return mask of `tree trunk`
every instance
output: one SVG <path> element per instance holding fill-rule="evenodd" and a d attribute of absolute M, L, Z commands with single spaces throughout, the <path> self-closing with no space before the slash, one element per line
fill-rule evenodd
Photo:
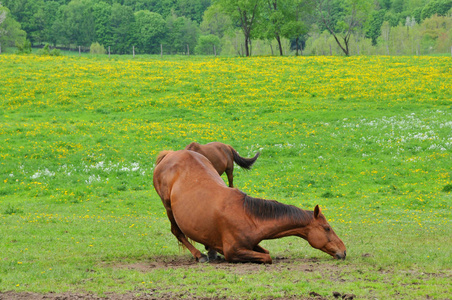
<path fill-rule="evenodd" d="M 250 46 L 249 48 L 250 43 L 249 36 L 246 36 L 245 39 L 245 55 L 246 57 L 250 56 Z"/>
<path fill-rule="evenodd" d="M 296 56 L 300 55 L 298 54 L 299 44 L 298 46 L 299 41 L 299 37 L 297 37 L 296 40 Z"/>
<path fill-rule="evenodd" d="M 277 33 L 276 38 L 276 39 L 278 43 L 280 54 L 280 56 L 283 56 L 283 51 L 281 42 L 281 38 L 280 37 Z"/>

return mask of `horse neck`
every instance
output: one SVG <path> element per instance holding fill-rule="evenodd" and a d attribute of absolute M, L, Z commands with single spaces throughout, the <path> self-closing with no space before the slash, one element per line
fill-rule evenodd
<path fill-rule="evenodd" d="M 313 216 L 313 212 L 300 209 L 294 206 L 283 204 L 277 201 L 260 199 L 244 195 L 244 208 L 251 220 L 256 226 L 262 239 L 270 239 L 293 235 L 306 238 Z"/>
<path fill-rule="evenodd" d="M 273 214 L 266 214 L 254 215 L 253 220 L 262 235 L 262 239 L 273 239 L 288 236 L 297 236 L 306 239 L 313 216 L 312 211 L 308 211 L 297 208 L 297 207 L 281 204 L 281 206 L 283 211 Z"/>
<path fill-rule="evenodd" d="M 309 231 L 308 225 L 303 222 L 292 220 L 288 218 L 282 218 L 275 221 L 276 220 L 270 221 L 268 220 L 260 222 L 261 231 L 263 235 L 262 239 L 273 239 L 285 237 L 290 236 L 297 236 L 306 239 Z"/>

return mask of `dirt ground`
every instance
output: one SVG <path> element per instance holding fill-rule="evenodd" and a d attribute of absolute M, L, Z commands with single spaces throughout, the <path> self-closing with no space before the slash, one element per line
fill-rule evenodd
<path fill-rule="evenodd" d="M 159 293 L 155 293 L 151 290 L 147 291 L 139 291 L 140 296 L 136 296 L 138 292 L 134 291 L 124 294 L 107 293 L 102 297 L 88 293 L 75 293 L 71 292 L 42 294 L 27 292 L 15 292 L 11 291 L 5 292 L 0 292 L 0 300 L 27 300 L 31 299 L 35 300 L 73 300 L 77 299 L 96 300 L 140 300 L 161 299 L 165 300 L 174 299 L 180 299 L 180 295 L 169 293 L 165 294 Z M 142 272 L 150 272 L 153 270 L 163 268 L 201 268 L 203 265 L 185 257 L 161 257 L 151 261 L 125 264 L 127 263 L 108 264 L 109 267 L 130 269 Z M 289 260 L 283 257 L 274 257 L 272 265 L 265 265 L 273 270 L 291 270 L 295 272 L 312 272 L 314 268 L 317 272 L 321 265 L 317 263 L 317 259 L 298 260 L 296 264 L 288 264 Z M 247 274 L 261 271 L 261 265 L 253 264 L 232 264 L 228 263 L 223 260 L 218 260 L 210 263 L 210 265 L 221 270 L 233 271 L 238 274 Z M 321 295 L 311 291 L 308 297 L 292 296 L 284 297 L 284 299 L 293 300 L 324 300 Z M 327 299 L 335 298 L 338 299 L 354 299 L 355 295 L 336 292 Z M 211 298 L 199 297 L 188 295 L 183 295 L 184 299 L 195 300 L 219 300 L 225 298 Z M 340 272 L 340 268 L 330 265 L 323 271 L 333 273 Z M 276 298 L 267 298 L 264 300 L 273 300 Z"/>

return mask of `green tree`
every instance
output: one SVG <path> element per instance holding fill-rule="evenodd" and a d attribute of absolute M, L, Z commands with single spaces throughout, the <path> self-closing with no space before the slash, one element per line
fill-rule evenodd
<path fill-rule="evenodd" d="M 95 32 L 94 19 L 92 11 L 92 2 L 89 0 L 73 0 L 67 4 L 60 7 L 55 21 L 52 27 L 56 42 L 62 43 L 67 46 L 71 45 L 88 47 L 95 39 L 96 34 Z"/>
<path fill-rule="evenodd" d="M 134 39 L 135 35 L 135 19 L 134 14 L 131 8 L 116 3 L 112 5 L 111 14 L 111 24 L 110 22 L 112 33 L 112 44 L 111 46 L 112 52 L 120 54 L 131 53 L 133 44 L 136 44 Z"/>
<path fill-rule="evenodd" d="M 211 34 L 209 35 L 200 36 L 197 46 L 195 48 L 195 52 L 198 54 L 203 54 L 205 55 L 214 54 L 214 50 L 216 53 L 220 53 L 221 49 L 221 46 L 219 37 Z"/>
<path fill-rule="evenodd" d="M 348 0 L 337 2 L 334 0 L 314 0 L 319 19 L 334 38 L 336 42 L 346 56 L 350 54 L 349 44 L 351 36 L 364 28 L 365 23 L 368 18 L 372 4 L 372 0 Z M 342 13 L 339 18 L 331 13 L 331 9 L 335 4 L 339 4 L 342 8 Z"/>
<path fill-rule="evenodd" d="M 94 55 L 101 54 L 106 54 L 106 50 L 105 47 L 97 42 L 93 43 L 92 43 L 90 47 L 90 54 L 96 54 Z"/>
<path fill-rule="evenodd" d="M 94 21 L 95 39 L 97 41 L 102 45 L 107 46 L 112 46 L 112 36 L 111 17 L 112 9 L 111 5 L 102 1 L 100 1 L 93 4 L 92 8 L 92 12 Z"/>
<path fill-rule="evenodd" d="M 226 32 L 232 28 L 232 23 L 231 19 L 229 15 L 225 14 L 221 6 L 217 5 L 218 4 L 214 4 L 204 11 L 203 19 L 200 26 L 201 31 L 206 35 L 211 34 L 218 36 L 221 40 Z"/>
<path fill-rule="evenodd" d="M 178 15 L 183 16 L 197 22 L 197 23 L 201 23 L 204 12 L 211 4 L 211 0 L 177 0 L 174 12 Z"/>
<path fill-rule="evenodd" d="M 165 44 L 166 48 L 169 48 L 169 52 L 173 54 L 180 53 L 187 53 L 189 49 L 194 50 L 197 43 L 198 37 L 200 33 L 199 27 L 197 23 L 188 19 L 184 17 L 178 17 L 174 15 L 167 16 L 166 22 L 167 34 L 166 33 Z"/>
<path fill-rule="evenodd" d="M 165 36 L 166 28 L 166 22 L 160 14 L 152 12 L 146 10 L 142 10 L 135 13 L 135 18 L 137 30 L 137 44 L 139 48 L 139 52 L 144 53 L 152 53 L 154 54 L 160 52 L 160 44 L 163 40 Z"/>
<path fill-rule="evenodd" d="M 387 11 L 389 12 L 386 12 L 384 20 L 389 22 L 388 23 L 392 26 L 390 27 L 394 27 L 398 26 L 401 20 L 400 17 L 400 15 L 392 12 L 391 11 Z"/>
<path fill-rule="evenodd" d="M 269 18 L 264 22 L 262 22 L 265 28 L 266 27 L 264 36 L 268 39 L 274 38 L 277 41 L 279 50 L 281 56 L 283 55 L 283 51 L 281 42 L 282 34 L 282 27 L 286 24 L 287 20 L 287 11 L 285 6 L 288 1 L 280 0 L 265 0 L 265 5 L 268 10 L 267 17 Z"/>
<path fill-rule="evenodd" d="M 422 9 L 424 8 L 421 7 L 419 7 L 417 8 L 412 11 L 412 15 L 415 19 L 417 23 L 420 23 L 422 21 L 421 17 L 422 13 Z"/>
<path fill-rule="evenodd" d="M 440 53 L 449 52 L 452 41 L 452 21 L 450 17 L 447 17 L 435 15 L 431 17 L 424 20 L 420 25 L 421 41 L 420 41 L 423 54 L 424 53 L 438 52 Z"/>
<path fill-rule="evenodd" d="M 435 0 L 426 4 L 422 11 L 421 15 L 421 19 L 424 20 L 436 14 L 440 16 L 445 16 L 449 11 L 452 7 L 452 0 Z"/>
<path fill-rule="evenodd" d="M 283 55 L 283 51 L 281 38 L 294 39 L 298 38 L 307 32 L 307 27 L 304 20 L 307 16 L 306 16 L 311 10 L 311 8 L 307 1 L 301 0 L 265 0 L 265 4 L 267 11 L 263 13 L 268 17 L 263 24 L 264 28 L 264 38 L 270 39 L 274 39 L 277 41 L 280 55 Z"/>
<path fill-rule="evenodd" d="M 2 6 L 0 2 L 0 47 L 12 47 L 18 44 L 24 44 L 26 37 L 26 32 L 21 29 L 21 25 L 16 21 L 12 17 L 10 11 L 7 7 Z"/>
<path fill-rule="evenodd" d="M 402 13 L 404 11 L 405 5 L 405 1 L 403 0 L 394 0 L 392 6 L 395 13 Z"/>
<path fill-rule="evenodd" d="M 240 27 L 244 36 L 245 52 L 246 57 L 251 55 L 251 40 L 252 40 L 255 28 L 260 21 L 259 19 L 261 16 L 260 12 L 261 6 L 264 0 L 218 0 L 217 4 L 218 3 L 231 18 L 232 21 Z"/>
<path fill-rule="evenodd" d="M 43 7 L 43 0 L 2 0 L 1 3 L 10 10 L 11 15 L 15 20 L 21 24 L 21 28 L 26 32 L 29 33 L 37 30 L 36 25 L 34 22 L 33 15 L 38 11 L 39 7 Z M 32 43 L 35 42 L 29 36 Z"/>
<path fill-rule="evenodd" d="M 56 2 L 48 1 L 43 3 L 33 15 L 34 30 L 28 33 L 31 39 L 37 43 L 41 44 L 45 42 L 54 42 L 52 35 L 52 26 L 56 18 L 57 12 L 60 5 Z"/>
<path fill-rule="evenodd" d="M 133 11 L 148 10 L 152 8 L 152 2 L 154 1 L 144 0 L 125 0 L 121 1 L 115 1 L 125 6 L 131 7 Z"/>
<path fill-rule="evenodd" d="M 377 40 L 378 38 L 381 34 L 381 27 L 384 21 L 385 14 L 385 10 L 375 10 L 371 12 L 370 18 L 367 29 L 366 33 L 366 37 L 370 38 L 372 40 L 372 44 L 375 45 L 377 44 Z"/>
<path fill-rule="evenodd" d="M 142 10 L 147 10 L 160 14 L 164 19 L 170 15 L 172 15 L 171 14 L 173 10 L 174 13 L 177 0 L 139 0 L 140 3 L 144 4 L 134 8 L 135 11 Z M 124 4 L 128 6 L 130 6 L 128 0 L 126 0 Z M 138 3 L 138 0 L 131 0 L 133 1 L 137 1 Z"/>
<path fill-rule="evenodd" d="M 391 9 L 392 1 L 390 0 L 380 0 L 377 2 L 381 5 L 380 6 L 383 10 L 387 10 Z"/>

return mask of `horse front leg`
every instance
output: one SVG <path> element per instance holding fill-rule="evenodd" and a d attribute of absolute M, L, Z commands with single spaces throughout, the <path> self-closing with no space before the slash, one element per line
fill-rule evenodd
<path fill-rule="evenodd" d="M 259 245 L 257 245 L 252 249 L 255 251 L 263 253 L 269 254 L 269 251 L 265 249 Z"/>
<path fill-rule="evenodd" d="M 257 252 L 257 251 L 246 249 L 238 249 L 232 250 L 232 249 L 224 253 L 225 259 L 229 262 L 237 263 L 238 262 L 250 262 L 257 263 L 272 264 L 272 259 L 268 253 Z"/>
<path fill-rule="evenodd" d="M 181 243 L 188 249 L 198 262 L 207 262 L 208 260 L 207 256 L 203 254 L 190 243 L 185 235 L 180 229 L 175 221 L 174 217 L 171 211 L 167 209 L 167 215 L 170 221 L 171 225 L 171 231 L 173 234 L 178 240 Z"/>

